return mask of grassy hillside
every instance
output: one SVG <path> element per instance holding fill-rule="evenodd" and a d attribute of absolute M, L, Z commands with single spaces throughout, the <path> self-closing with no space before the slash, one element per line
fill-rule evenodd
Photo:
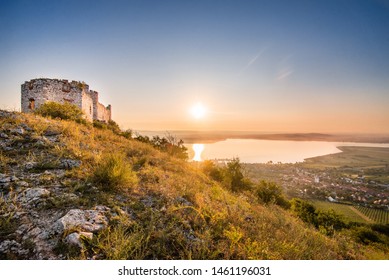
<path fill-rule="evenodd" d="M 7 259 L 182 259 L 352 259 L 389 258 L 387 246 L 371 243 L 359 244 L 348 230 L 336 233 L 330 237 L 304 222 L 291 212 L 271 203 L 262 204 L 252 191 L 233 192 L 218 182 L 205 175 L 198 166 L 172 156 L 145 143 L 119 135 L 108 129 L 94 127 L 90 124 L 79 124 L 73 121 L 55 120 L 34 115 L 0 111 L 0 259 Z M 82 222 L 74 222 L 77 217 Z"/>

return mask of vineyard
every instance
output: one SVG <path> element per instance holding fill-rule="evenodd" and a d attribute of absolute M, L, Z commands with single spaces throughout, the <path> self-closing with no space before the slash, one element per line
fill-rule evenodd
<path fill-rule="evenodd" d="M 385 224 L 389 224 L 389 211 L 382 210 L 378 209 L 369 208 L 361 206 L 353 206 L 353 207 L 371 220 L 376 223 Z"/>
<path fill-rule="evenodd" d="M 388 211 L 360 206 L 355 206 L 338 203 L 334 203 L 326 201 L 311 200 L 310 202 L 319 210 L 326 211 L 333 209 L 337 213 L 341 215 L 346 220 L 351 222 L 366 223 L 377 223 L 384 224 L 389 223 L 389 211 Z"/>
<path fill-rule="evenodd" d="M 318 210 L 325 211 L 332 209 L 337 213 L 343 217 L 346 221 L 353 222 L 363 223 L 370 222 L 360 215 L 360 212 L 355 209 L 352 208 L 352 206 L 343 204 L 333 203 L 326 201 L 313 200 L 309 202 L 312 203 Z"/>

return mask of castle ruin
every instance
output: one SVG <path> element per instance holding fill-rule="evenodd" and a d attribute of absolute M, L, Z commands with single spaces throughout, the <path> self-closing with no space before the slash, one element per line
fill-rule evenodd
<path fill-rule="evenodd" d="M 68 102 L 77 106 L 82 110 L 87 120 L 90 121 L 96 120 L 106 122 L 111 121 L 111 105 L 105 106 L 98 101 L 98 92 L 89 89 L 89 86 L 83 82 L 54 79 L 42 78 L 30 80 L 21 85 L 21 108 L 22 112 L 31 112 L 38 108 L 47 101 L 62 103 Z"/>

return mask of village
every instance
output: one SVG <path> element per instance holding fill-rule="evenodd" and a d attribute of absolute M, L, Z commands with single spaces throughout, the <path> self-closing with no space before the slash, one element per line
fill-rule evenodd
<path fill-rule="evenodd" d="M 344 167 L 345 168 L 330 168 L 323 170 L 305 167 L 303 164 L 294 164 L 269 163 L 265 164 L 244 164 L 248 177 L 255 181 L 262 180 L 268 180 L 273 181 L 282 186 L 286 194 L 290 198 L 299 198 L 319 200 L 325 200 L 335 203 L 343 203 L 357 205 L 385 210 L 389 210 L 389 182 L 374 181 L 364 174 L 363 170 Z M 381 172 L 387 172 L 384 167 Z"/>

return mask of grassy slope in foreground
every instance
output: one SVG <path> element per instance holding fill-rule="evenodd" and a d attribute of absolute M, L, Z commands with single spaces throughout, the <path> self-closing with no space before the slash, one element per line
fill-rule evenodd
<path fill-rule="evenodd" d="M 371 247 L 358 245 L 345 235 L 337 234 L 330 239 L 279 207 L 261 205 L 250 193 L 240 194 L 231 193 L 186 162 L 171 157 L 145 144 L 118 136 L 107 130 L 96 129 L 89 125 L 81 125 L 74 122 L 46 119 L 38 116 L 0 111 L 0 132 L 8 135 L 7 139 L 0 138 L 2 146 L 0 154 L 1 159 L 0 174 L 17 176 L 19 181 L 10 183 L 11 187 L 7 189 L 2 188 L 0 211 L 1 221 L 7 224 L 8 231 L 0 231 L 0 243 L 6 240 L 14 240 L 29 252 L 28 258 L 86 258 L 109 259 L 347 259 L 388 258 Z M 98 205 L 108 206 L 110 210 L 108 227 L 94 234 L 92 240 L 85 243 L 83 250 L 74 250 L 63 242 L 71 232 L 51 236 L 39 237 L 31 230 L 43 225 L 51 226 L 53 217 L 62 217 L 71 209 L 91 209 Z M 137 180 L 124 181 L 114 188 L 93 183 L 96 169 L 111 154 L 119 155 L 136 175 Z M 50 194 L 41 197 L 41 203 L 36 206 L 19 199 L 26 189 L 46 189 Z M 63 158 L 81 160 L 81 165 L 66 171 L 64 175 L 59 177 L 58 164 Z M 20 256 L 3 253 L 2 258 L 21 258 Z M 24 229 L 22 236 L 17 230 L 27 223 L 29 229 Z M 33 170 L 26 168 L 26 162 L 35 162 Z M 21 213 L 22 218 L 14 216 L 16 212 Z M 48 243 L 44 249 L 38 247 Z M 21 180 L 28 184 L 18 184 Z"/>

